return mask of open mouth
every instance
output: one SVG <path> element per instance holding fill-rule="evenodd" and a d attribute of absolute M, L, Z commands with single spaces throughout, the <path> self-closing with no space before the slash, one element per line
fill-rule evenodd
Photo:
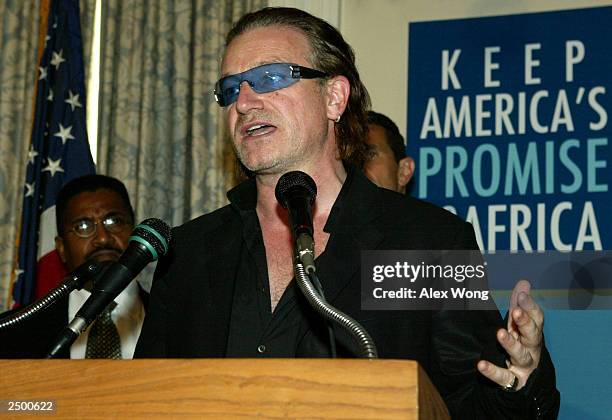
<path fill-rule="evenodd" d="M 265 124 L 258 124 L 251 126 L 244 131 L 247 137 L 255 137 L 260 136 L 271 133 L 272 132 L 276 129 L 276 127 L 271 125 Z"/>

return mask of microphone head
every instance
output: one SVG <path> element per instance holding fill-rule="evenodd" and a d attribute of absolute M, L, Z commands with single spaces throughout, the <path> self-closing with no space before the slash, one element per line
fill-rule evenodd
<path fill-rule="evenodd" d="M 134 229 L 129 239 L 130 242 L 134 241 L 139 243 L 145 247 L 150 252 L 152 261 L 156 260 L 167 253 L 169 249 L 169 245 L 171 237 L 171 228 L 162 220 L 154 218 L 149 218 L 137 225 Z"/>
<path fill-rule="evenodd" d="M 313 205 L 317 192 L 317 188 L 313 179 L 307 174 L 301 171 L 290 171 L 280 177 L 275 188 L 275 195 L 278 202 L 285 208 L 287 208 L 287 198 L 291 191 L 297 191 L 303 194 L 306 193 L 309 198 L 310 204 Z"/>

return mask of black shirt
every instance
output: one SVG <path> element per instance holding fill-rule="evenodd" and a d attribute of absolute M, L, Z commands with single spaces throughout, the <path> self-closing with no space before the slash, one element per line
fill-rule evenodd
<path fill-rule="evenodd" d="M 256 209 L 256 198 L 255 183 L 251 180 L 227 193 L 232 207 L 242 220 L 243 245 L 240 250 L 240 266 L 236 273 L 234 296 L 234 303 L 232 308 L 226 357 L 300 357 L 298 348 L 304 339 L 305 328 L 313 328 L 317 332 L 308 345 L 309 357 L 330 355 L 329 343 L 323 335 L 327 324 L 325 320 L 311 309 L 298 287 L 295 278 L 291 280 L 273 312 L 271 312 L 270 290 L 265 249 Z M 353 169 L 349 167 L 349 173 L 337 200 L 330 213 L 324 231 L 333 234 L 335 227 L 336 214 L 340 212 L 341 204 L 351 181 Z M 317 260 L 318 265 L 326 263 L 326 258 L 322 255 Z"/>
<path fill-rule="evenodd" d="M 273 312 L 271 312 L 270 292 L 265 251 L 261 231 L 256 212 L 254 207 L 246 210 L 237 209 L 243 222 L 243 245 L 239 255 L 240 266 L 236 273 L 234 295 L 226 356 L 231 357 L 294 357 L 297 338 L 297 330 L 302 314 L 296 304 L 296 285 L 294 281 L 289 284 Z"/>

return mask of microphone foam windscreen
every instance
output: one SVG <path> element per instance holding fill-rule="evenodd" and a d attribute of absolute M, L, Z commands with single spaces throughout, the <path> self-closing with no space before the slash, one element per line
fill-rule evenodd
<path fill-rule="evenodd" d="M 162 220 L 155 218 L 150 218 L 143 221 L 135 227 L 132 236 L 138 237 L 151 245 L 159 255 L 164 255 L 168 252 L 171 235 L 171 228 Z"/>
<path fill-rule="evenodd" d="M 311 204 L 315 200 L 317 192 L 317 188 L 313 179 L 307 174 L 301 171 L 290 171 L 281 176 L 277 183 L 275 190 L 275 194 L 276 198 L 283 207 L 286 208 L 286 194 L 291 190 L 295 188 L 304 188 L 310 197 Z"/>

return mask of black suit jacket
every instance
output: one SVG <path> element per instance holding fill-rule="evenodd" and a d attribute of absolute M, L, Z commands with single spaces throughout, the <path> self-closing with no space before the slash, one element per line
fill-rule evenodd
<path fill-rule="evenodd" d="M 328 221 L 334 227 L 324 253 L 317 260 L 317 272 L 323 284 L 328 301 L 360 322 L 374 338 L 381 357 L 415 359 L 425 368 L 455 416 L 477 417 L 481 415 L 504 417 L 505 413 L 516 418 L 527 417 L 532 409 L 533 395 L 523 392 L 512 394 L 504 393 L 477 372 L 474 364 L 482 357 L 503 366 L 505 357 L 496 343 L 495 332 L 503 323 L 498 311 L 365 311 L 361 309 L 360 266 L 361 250 L 375 249 L 396 250 L 476 249 L 477 245 L 470 225 L 438 207 L 376 187 L 359 172 L 351 169 Z M 250 180 L 228 193 L 232 204 L 173 229 L 171 253 L 158 263 L 150 304 L 136 352 L 134 357 L 222 357 L 226 355 L 230 318 L 237 272 L 239 249 L 244 246 L 242 221 L 238 211 L 255 205 L 256 193 L 254 182 Z M 552 416 L 558 408 L 558 393 L 555 388 L 554 368 L 546 351 L 539 368 L 530 380 L 528 388 L 537 390 L 538 406 Z M 296 356 L 311 357 L 325 356 L 318 353 L 317 340 L 325 335 L 305 322 L 301 332 L 303 338 L 295 352 Z M 350 339 L 340 331 L 337 338 L 349 348 Z"/>
<path fill-rule="evenodd" d="M 15 326 L 12 326 L 0 331 L 0 358 L 44 358 L 50 350 L 50 348 L 57 336 L 69 322 L 68 315 L 68 296 L 66 296 L 47 309 L 37 314 L 34 317 Z M 58 358 L 69 358 L 69 348 L 58 354 Z M 7 312 L 7 314 L 16 312 L 15 311 Z"/>
<path fill-rule="evenodd" d="M 30 359 L 45 358 L 58 335 L 69 323 L 68 313 L 69 297 L 65 296 L 49 307 L 38 313 L 32 318 L 13 326 L 0 330 L 0 358 L 14 359 L 15 358 Z M 148 295 L 139 285 L 139 296 L 146 310 Z M 57 354 L 57 358 L 70 358 L 70 347 Z M 0 315 L 0 318 L 17 311 L 13 310 Z"/>

